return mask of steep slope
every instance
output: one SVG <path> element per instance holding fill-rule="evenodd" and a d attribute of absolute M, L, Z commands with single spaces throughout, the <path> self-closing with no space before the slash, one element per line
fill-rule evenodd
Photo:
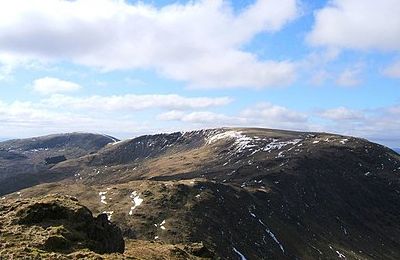
<path fill-rule="evenodd" d="M 57 163 L 61 161 L 80 157 L 84 155 L 96 152 L 107 144 L 119 141 L 112 137 L 101 135 L 81 133 L 65 134 L 53 135 L 24 139 L 18 139 L 0 142 L 0 194 L 8 193 L 22 188 L 31 186 L 41 182 L 58 180 L 63 178 L 63 176 L 57 176 L 49 174 L 49 170 Z"/>
<path fill-rule="evenodd" d="M 258 129 L 237 129 L 225 128 L 189 132 L 146 136 L 107 145 L 96 153 L 62 162 L 52 168 L 53 173 L 67 175 L 62 182 L 37 186 L 6 197 L 10 198 L 43 196 L 49 192 L 75 196 L 95 213 L 106 213 L 110 219 L 120 226 L 126 238 L 174 243 L 202 242 L 223 259 L 284 259 L 398 259 L 400 255 L 400 156 L 390 149 L 361 139 L 323 133 L 311 133 Z"/>

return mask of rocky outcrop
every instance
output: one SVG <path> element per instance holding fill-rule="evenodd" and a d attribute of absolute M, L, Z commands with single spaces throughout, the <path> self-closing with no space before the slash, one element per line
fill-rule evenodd
<path fill-rule="evenodd" d="M 106 214 L 100 214 L 96 217 L 92 217 L 90 210 L 78 203 L 75 198 L 67 196 L 58 196 L 50 195 L 37 200 L 31 199 L 2 199 L 0 206 L 0 259 L 84 259 L 103 260 L 110 259 L 114 260 L 131 259 L 188 260 L 214 259 L 214 253 L 207 248 L 201 243 L 177 244 L 169 244 L 161 242 L 137 240 L 127 240 L 127 249 L 124 250 L 125 245 L 120 229 L 109 221 Z"/>
<path fill-rule="evenodd" d="M 45 158 L 45 163 L 46 165 L 55 164 L 62 162 L 67 160 L 65 156 L 63 155 L 59 155 L 61 156 L 57 156 L 49 157 Z"/>
<path fill-rule="evenodd" d="M 27 246 L 34 247 L 49 252 L 55 252 L 70 253 L 78 250 L 87 249 L 97 253 L 124 253 L 124 240 L 120 229 L 114 224 L 107 220 L 107 215 L 103 214 L 93 217 L 90 210 L 78 203 L 75 198 L 63 196 L 47 196 L 38 200 L 19 200 L 8 203 L 0 208 L 1 214 L 0 220 L 3 224 L 1 233 L 8 234 L 12 237 L 25 242 Z M 6 240 L 4 241 L 10 242 L 6 235 L 2 237 Z M 11 229 L 13 233 L 8 233 Z"/>
<path fill-rule="evenodd" d="M 93 245 L 91 249 L 96 252 L 101 253 L 109 253 L 113 252 L 124 253 L 124 242 L 121 230 L 115 225 L 110 222 L 106 214 L 99 214 L 94 220 L 94 222 L 87 226 L 87 235 L 90 240 L 95 241 L 95 245 Z"/>

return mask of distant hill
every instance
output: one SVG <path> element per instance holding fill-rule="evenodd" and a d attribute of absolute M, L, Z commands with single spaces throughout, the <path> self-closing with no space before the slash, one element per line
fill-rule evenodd
<path fill-rule="evenodd" d="M 21 139 L 16 139 L 0 142 L 0 194 L 11 192 L 43 182 L 54 181 L 64 177 L 60 175 L 56 176 L 49 173 L 49 169 L 55 165 L 50 165 L 46 164 L 46 159 L 62 156 L 68 159 L 78 158 L 84 155 L 96 152 L 109 143 L 113 143 L 120 140 L 109 136 L 86 133 L 68 133 Z"/>
<path fill-rule="evenodd" d="M 37 185 L 36 176 L 23 184 L 29 188 L 5 195 L 5 200 L 19 200 L 27 198 L 41 198 L 50 193 L 75 197 L 96 215 L 102 213 L 120 227 L 127 244 L 126 250 L 134 250 L 131 244 L 141 240 L 154 245 L 186 244 L 196 242 L 205 247 L 193 254 L 203 257 L 211 257 L 208 251 L 223 259 L 380 259 L 398 259 L 400 255 L 400 156 L 388 148 L 363 139 L 326 133 L 299 132 L 253 128 L 220 128 L 168 134 L 147 135 L 128 140 L 120 141 L 89 135 L 70 145 L 60 139 L 67 152 L 59 154 L 59 147 L 45 157 L 65 155 L 66 159 L 47 166 L 41 160 L 44 156 L 32 156 L 32 149 L 38 150 L 44 148 L 42 140 L 38 139 L 14 147 L 24 147 L 23 152 L 16 149 L 6 150 L 2 160 L 14 161 L 9 170 L 27 160 L 37 167 L 47 167 L 40 177 L 50 183 Z M 86 140 L 103 140 L 100 145 L 87 145 Z M 0 181 L 0 187 L 13 187 L 11 182 Z M 152 258 L 169 259 L 166 255 L 160 254 Z M 57 142 L 53 141 L 47 146 L 58 147 Z M 23 176 L 29 176 L 28 169 Z"/>

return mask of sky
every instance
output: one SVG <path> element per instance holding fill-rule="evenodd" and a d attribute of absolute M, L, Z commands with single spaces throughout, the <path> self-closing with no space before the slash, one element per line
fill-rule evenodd
<path fill-rule="evenodd" d="M 191 1 L 153 0 L 149 1 L 97 0 L 0 0 L 0 138 L 18 138 L 64 132 L 90 132 L 107 134 L 123 139 L 145 134 L 219 127 L 260 127 L 307 131 L 322 131 L 361 137 L 392 147 L 400 147 L 400 15 L 399 0 L 215 0 Z"/>

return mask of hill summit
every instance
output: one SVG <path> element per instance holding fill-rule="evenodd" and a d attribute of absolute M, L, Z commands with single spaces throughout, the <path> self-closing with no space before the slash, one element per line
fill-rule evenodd
<path fill-rule="evenodd" d="M 196 257 L 235 259 L 397 259 L 400 254 L 400 185 L 399 181 L 400 165 L 400 155 L 389 149 L 363 139 L 326 133 L 299 132 L 254 128 L 220 128 L 167 134 L 147 135 L 121 141 L 111 137 L 105 144 L 84 149 L 76 143 L 64 144 L 65 154 L 61 148 L 49 153 L 50 147 L 43 146 L 43 151 L 31 152 L 32 148 L 11 149 L 8 142 L 0 143 L 0 147 L 8 157 L 1 159 L 9 163 L 2 170 L 8 172 L 8 178 L 0 180 L 2 186 L 13 178 L 12 169 L 18 160 L 40 168 L 40 173 L 31 171 L 36 167 L 27 167 L 18 171 L 17 176 L 32 176 L 32 182 L 26 181 L 24 185 L 26 189 L 15 192 L 19 187 L 9 186 L 4 199 L 42 198 L 49 194 L 75 197 L 95 214 L 106 214 L 109 221 L 119 226 L 129 249 L 132 241 L 152 242 L 158 244 L 179 245 L 199 243 L 205 246 Z M 65 155 L 65 159 L 50 165 L 45 163 L 45 158 Z M 79 148 L 81 153 L 73 153 Z"/>

